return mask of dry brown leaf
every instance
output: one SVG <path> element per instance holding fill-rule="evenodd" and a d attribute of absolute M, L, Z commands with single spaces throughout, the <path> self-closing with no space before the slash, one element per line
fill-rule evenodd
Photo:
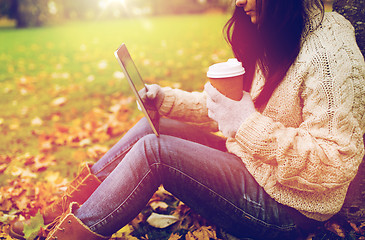
<path fill-rule="evenodd" d="M 193 232 L 192 235 L 197 239 L 202 240 L 217 239 L 215 230 L 210 226 L 203 226 Z"/>
<path fill-rule="evenodd" d="M 15 204 L 17 208 L 18 209 L 22 211 L 26 209 L 27 209 L 27 208 L 29 201 L 28 197 L 24 194 L 23 195 L 15 200 Z"/>
<path fill-rule="evenodd" d="M 185 240 L 196 240 L 197 238 L 190 232 L 188 232 L 185 236 Z"/>
<path fill-rule="evenodd" d="M 12 199 L 6 198 L 5 198 L 3 194 L 0 194 L 0 211 L 4 211 L 8 212 L 9 211 L 12 209 L 13 204 L 11 200 Z"/>
<path fill-rule="evenodd" d="M 349 223 L 352 228 L 353 228 L 356 233 L 359 233 L 360 232 L 358 227 L 357 227 L 355 223 L 349 222 L 351 223 Z"/>
<path fill-rule="evenodd" d="M 328 230 L 333 232 L 339 236 L 340 237 L 344 238 L 345 236 L 345 234 L 342 228 L 339 224 L 333 222 L 333 223 L 328 224 L 327 227 Z"/>
<path fill-rule="evenodd" d="M 98 159 L 100 156 L 105 154 L 109 149 L 108 147 L 100 145 L 95 145 L 87 149 L 87 156 L 91 158 Z"/>
<path fill-rule="evenodd" d="M 168 240 L 177 240 L 181 238 L 182 237 L 178 234 L 172 234 L 169 238 Z"/>

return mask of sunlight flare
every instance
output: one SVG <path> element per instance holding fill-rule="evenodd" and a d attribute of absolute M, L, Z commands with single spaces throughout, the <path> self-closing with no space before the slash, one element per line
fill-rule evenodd
<path fill-rule="evenodd" d="M 126 5 L 126 0 L 100 0 L 99 3 L 99 7 L 103 9 L 109 8 L 107 7 L 114 3 L 116 3 L 121 4 L 124 8 Z"/>

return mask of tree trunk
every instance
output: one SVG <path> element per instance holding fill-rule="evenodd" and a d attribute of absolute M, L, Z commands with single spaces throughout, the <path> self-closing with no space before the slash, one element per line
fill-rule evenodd
<path fill-rule="evenodd" d="M 341 14 L 351 22 L 355 29 L 356 39 L 357 39 L 357 43 L 364 57 L 365 55 L 365 0 L 334 0 L 333 6 L 333 10 Z"/>
<path fill-rule="evenodd" d="M 17 22 L 17 28 L 33 27 L 37 27 L 42 26 L 45 22 L 47 18 L 48 12 L 48 4 L 47 6 L 48 1 L 46 0 L 15 0 L 14 4 L 15 4 L 17 9 L 16 10 L 15 18 Z"/>

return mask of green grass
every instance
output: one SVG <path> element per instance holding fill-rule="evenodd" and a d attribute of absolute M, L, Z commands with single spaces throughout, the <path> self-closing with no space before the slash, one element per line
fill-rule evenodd
<path fill-rule="evenodd" d="M 55 123 L 70 124 L 96 107 L 107 109 L 113 104 L 113 96 L 126 96 L 131 94 L 125 79 L 116 77 L 117 73 L 121 71 L 113 53 L 122 42 L 126 43 L 142 75 L 147 82 L 155 82 L 165 86 L 175 86 L 188 90 L 201 90 L 206 80 L 205 76 L 208 66 L 216 62 L 224 61 L 231 56 L 231 52 L 223 37 L 222 29 L 229 16 L 225 15 L 187 15 L 150 18 L 122 19 L 113 21 L 71 22 L 41 28 L 17 29 L 10 27 L 0 27 L 0 134 L 0 155 L 16 156 L 26 153 L 33 155 L 39 154 L 38 141 L 35 132 L 51 133 Z M 75 150 L 66 146 L 58 149 L 54 154 L 59 162 L 69 160 Z M 49 104 L 58 97 L 67 97 L 67 104 L 56 108 Z M 43 119 L 43 123 L 39 126 L 30 123 L 37 118 Z M 8 177 L 0 173 L 0 182 Z M 113 144 L 117 139 L 112 139 L 107 145 Z M 61 116 L 55 121 L 55 116 Z"/>

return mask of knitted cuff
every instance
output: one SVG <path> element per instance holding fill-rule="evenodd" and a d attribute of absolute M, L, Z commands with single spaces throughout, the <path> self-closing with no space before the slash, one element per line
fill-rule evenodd
<path fill-rule="evenodd" d="M 170 112 L 171 111 L 174 104 L 176 98 L 172 91 L 171 91 L 172 89 L 168 87 L 164 87 L 166 88 L 163 88 L 164 95 L 165 95 L 160 107 L 159 108 L 159 113 L 163 116 L 167 116 Z"/>
<path fill-rule="evenodd" d="M 276 143 L 269 140 L 271 139 L 270 135 L 273 131 L 275 124 L 271 118 L 264 116 L 259 112 L 255 112 L 248 117 L 243 123 L 238 130 L 235 137 L 240 144 L 240 145 L 245 147 L 249 152 L 254 153 L 263 152 L 261 153 L 269 152 L 275 146 L 269 146 Z"/>

